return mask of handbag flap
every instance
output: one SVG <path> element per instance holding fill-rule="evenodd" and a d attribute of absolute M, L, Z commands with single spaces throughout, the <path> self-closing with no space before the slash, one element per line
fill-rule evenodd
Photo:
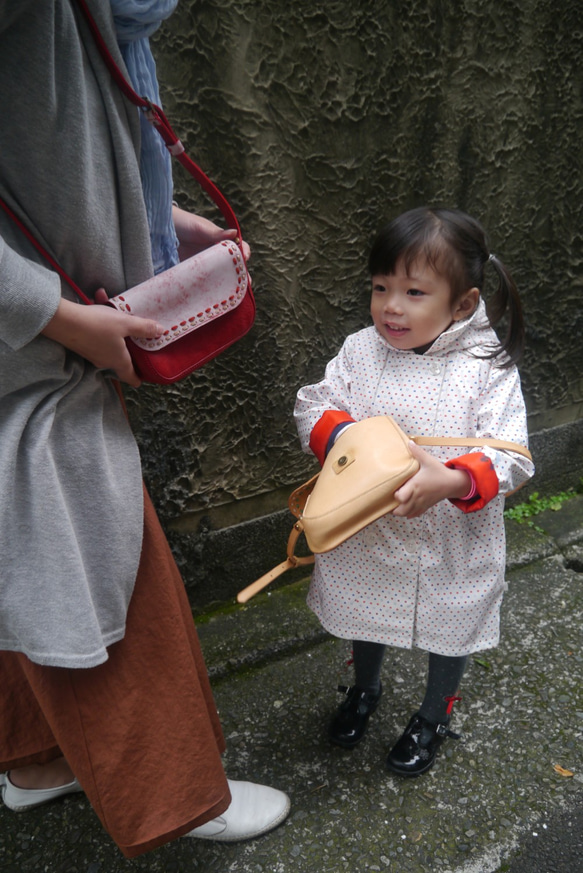
<path fill-rule="evenodd" d="M 244 260 L 237 244 L 231 241 L 222 241 L 192 257 L 109 300 L 109 304 L 124 313 L 156 320 L 165 329 L 161 336 L 152 338 L 131 338 L 135 345 L 145 350 L 152 351 L 158 350 L 194 331 L 238 306 L 246 295 L 249 279 Z"/>
<path fill-rule="evenodd" d="M 302 516 L 306 538 L 313 551 L 318 552 L 328 551 L 398 505 L 393 493 L 418 470 L 419 465 L 410 452 L 409 439 L 390 416 L 376 416 L 349 426 L 340 436 L 328 454 L 319 476 L 306 502 Z"/>
<path fill-rule="evenodd" d="M 311 493 L 320 474 L 318 473 L 293 491 L 288 500 L 288 507 L 290 511 L 296 518 L 300 518 L 308 498 Z"/>

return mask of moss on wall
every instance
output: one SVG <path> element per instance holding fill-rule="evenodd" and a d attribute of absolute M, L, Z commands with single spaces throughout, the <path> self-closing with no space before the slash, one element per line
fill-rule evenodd
<path fill-rule="evenodd" d="M 251 266 L 258 307 L 257 322 L 250 336 L 202 371 L 170 389 L 144 388 L 130 397 L 130 408 L 142 446 L 147 477 L 165 522 L 179 530 L 197 530 L 202 515 L 218 528 L 283 507 L 289 486 L 310 474 L 315 463 L 300 453 L 292 419 L 294 396 L 300 384 L 317 379 L 346 334 L 368 323 L 366 256 L 371 237 L 381 224 L 406 208 L 423 203 L 455 205 L 472 213 L 488 227 L 492 248 L 513 271 L 523 295 L 528 325 L 528 349 L 521 369 L 533 431 L 580 418 L 583 393 L 581 172 L 583 29 L 579 0 L 395 0 L 391 2 L 242 0 L 180 0 L 178 9 L 154 40 L 165 106 L 190 153 L 231 199 L 253 251 Z M 216 214 L 179 167 L 174 173 L 180 203 L 215 218 Z"/>

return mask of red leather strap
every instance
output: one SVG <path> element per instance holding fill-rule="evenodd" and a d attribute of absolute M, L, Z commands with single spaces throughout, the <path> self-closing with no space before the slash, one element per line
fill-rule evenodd
<path fill-rule="evenodd" d="M 112 57 L 95 21 L 92 16 L 85 0 L 76 0 L 79 8 L 85 17 L 95 40 L 97 46 L 114 80 L 125 96 L 145 113 L 163 139 L 169 150 L 196 180 L 215 203 L 222 213 L 229 227 L 236 230 L 238 238 L 236 242 L 241 247 L 241 233 L 239 224 L 231 206 L 222 193 L 196 163 L 186 154 L 182 145 L 161 108 L 138 95 L 130 85 Z M 89 305 L 93 303 L 35 238 L 4 200 L 0 196 L 0 206 L 15 223 L 39 252 L 79 297 L 83 302 Z"/>
<path fill-rule="evenodd" d="M 61 277 L 86 304 L 92 305 L 93 301 L 84 294 L 84 293 L 36 239 L 23 223 L 0 196 L 0 206 L 14 222 L 37 250 L 49 263 L 53 268 Z"/>
<path fill-rule="evenodd" d="M 239 224 L 232 208 L 222 193 L 197 164 L 185 153 L 183 145 L 171 126 L 166 116 L 161 108 L 146 98 L 138 96 L 117 65 L 111 54 L 87 5 L 86 0 L 76 0 L 78 6 L 85 17 L 93 35 L 97 46 L 114 80 L 122 92 L 132 103 L 145 112 L 146 116 L 161 136 L 170 152 L 196 180 L 215 203 L 222 213 L 229 227 L 236 229 L 240 242 L 241 234 Z"/>

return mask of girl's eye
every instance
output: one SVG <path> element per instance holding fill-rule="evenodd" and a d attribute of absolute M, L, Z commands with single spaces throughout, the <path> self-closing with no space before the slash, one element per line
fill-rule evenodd
<path fill-rule="evenodd" d="M 418 297 L 423 296 L 425 292 L 419 289 L 414 288 L 410 288 L 407 293 L 410 296 Z"/>

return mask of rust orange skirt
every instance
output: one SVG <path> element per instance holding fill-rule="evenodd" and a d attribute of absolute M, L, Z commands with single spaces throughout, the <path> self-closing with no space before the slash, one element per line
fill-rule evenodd
<path fill-rule="evenodd" d="M 184 585 L 148 495 L 145 493 L 144 539 L 138 575 L 128 614 L 125 638 L 109 648 L 109 661 L 90 669 L 68 669 L 36 665 L 20 653 L 0 651 L 0 772 L 31 763 L 45 763 L 64 754 L 104 827 L 127 858 L 133 857 L 163 844 L 222 813 L 230 804 L 230 795 L 221 760 L 224 741 Z"/>

